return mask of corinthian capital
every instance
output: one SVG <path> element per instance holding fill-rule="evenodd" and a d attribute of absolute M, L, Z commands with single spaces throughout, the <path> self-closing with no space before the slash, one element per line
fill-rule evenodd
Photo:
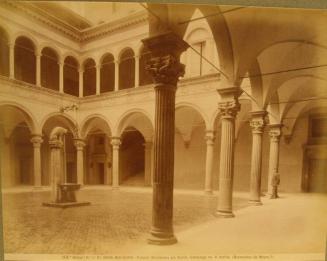
<path fill-rule="evenodd" d="M 269 125 L 269 135 L 271 139 L 272 142 L 278 142 L 280 138 L 281 134 L 281 132 L 282 124 L 271 124 L 273 125 Z"/>
<path fill-rule="evenodd" d="M 185 65 L 181 64 L 178 59 L 171 55 L 165 55 L 167 56 L 155 57 L 151 58 L 148 62 L 146 66 L 146 69 L 154 79 L 155 83 L 160 83 L 173 85 L 177 85 L 177 80 L 178 82 L 179 77 L 183 76 L 185 72 Z"/>
<path fill-rule="evenodd" d="M 180 37 L 172 32 L 169 32 L 158 35 L 142 40 L 144 44 L 148 49 L 151 53 L 151 59 L 147 63 L 146 68 L 152 76 L 155 82 L 163 84 L 176 85 L 179 77 L 184 75 L 185 70 L 185 66 L 180 63 L 180 54 L 186 50 L 189 45 Z"/>
<path fill-rule="evenodd" d="M 232 118 L 236 117 L 237 113 L 240 109 L 240 105 L 237 100 L 232 100 L 228 101 L 222 101 L 218 103 L 218 109 L 220 110 L 221 116 L 226 118 L 227 117 Z"/>
<path fill-rule="evenodd" d="M 265 125 L 265 117 L 267 113 L 264 111 L 255 111 L 250 113 L 252 118 L 250 122 L 250 127 L 252 128 L 252 132 L 254 133 L 258 133 L 259 134 L 263 133 L 263 132 Z"/>

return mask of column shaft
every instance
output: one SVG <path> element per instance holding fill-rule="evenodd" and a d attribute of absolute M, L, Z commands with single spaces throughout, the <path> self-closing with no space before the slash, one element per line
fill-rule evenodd
<path fill-rule="evenodd" d="M 14 55 L 15 51 L 14 53 L 15 44 L 11 43 L 13 44 L 9 44 L 9 77 L 12 79 L 16 78 L 15 77 L 14 68 L 15 70 L 15 60 L 14 56 L 16 55 Z"/>
<path fill-rule="evenodd" d="M 221 113 L 221 141 L 220 156 L 219 179 L 219 187 L 218 206 L 216 214 L 222 217 L 234 217 L 232 209 L 233 178 L 234 172 L 234 152 L 235 130 L 235 119 L 236 115 L 239 110 L 240 106 L 238 102 L 239 89 L 234 87 L 233 88 L 217 89 L 221 97 L 222 101 L 218 103 L 219 108 Z"/>
<path fill-rule="evenodd" d="M 154 135 L 153 186 L 153 202 L 151 235 L 147 243 L 163 245 L 172 244 L 177 242 L 173 230 L 173 192 L 174 170 L 174 144 L 175 122 L 175 96 L 178 78 L 184 74 L 184 66 L 179 62 L 181 53 L 187 49 L 188 45 L 179 37 L 171 32 L 162 34 L 142 40 L 144 44 L 151 53 L 151 58 L 147 63 L 146 68 L 152 76 L 155 83 L 155 128 Z"/>
<path fill-rule="evenodd" d="M 115 61 L 115 91 L 118 91 L 119 89 L 119 61 Z"/>
<path fill-rule="evenodd" d="M 145 185 L 147 186 L 151 186 L 152 184 L 152 142 L 147 142 L 144 144 L 145 150 Z"/>
<path fill-rule="evenodd" d="M 100 74 L 101 70 L 101 66 L 97 65 L 99 66 L 96 66 L 96 95 L 100 95 L 100 86 L 101 82 L 100 84 L 101 79 Z"/>
<path fill-rule="evenodd" d="M 261 197 L 261 178 L 262 156 L 262 140 L 264 125 L 264 118 L 267 112 L 261 111 L 256 112 L 252 112 L 252 119 L 250 123 L 252 130 L 252 149 L 251 170 L 250 191 L 250 195 L 249 204 L 254 205 L 262 205 L 260 197 Z"/>
<path fill-rule="evenodd" d="M 79 139 L 75 139 L 75 144 L 77 156 L 77 183 L 83 185 L 84 185 L 84 149 L 85 143 L 83 140 Z"/>
<path fill-rule="evenodd" d="M 207 131 L 206 134 L 206 159 L 206 164 L 205 183 L 205 193 L 210 194 L 212 194 L 212 189 L 213 191 L 212 184 L 213 166 L 214 146 L 214 132 L 212 131 Z"/>
<path fill-rule="evenodd" d="M 268 194 L 270 197 L 273 193 L 273 179 L 277 174 L 278 176 L 279 160 L 279 146 L 281 131 L 281 126 L 283 125 L 277 124 L 273 125 L 270 125 L 269 136 L 270 134 L 270 147 L 269 164 L 268 185 Z"/>
<path fill-rule="evenodd" d="M 36 56 L 36 84 L 37 86 L 41 86 L 41 53 L 38 53 L 37 51 Z"/>
<path fill-rule="evenodd" d="M 62 62 L 57 63 L 59 64 L 59 91 L 60 93 L 64 93 L 64 63 Z"/>
<path fill-rule="evenodd" d="M 139 85 L 139 56 L 135 56 L 135 82 L 134 87 L 138 87 Z"/>
<path fill-rule="evenodd" d="M 41 154 L 40 147 L 41 149 L 41 144 L 43 141 L 41 137 L 41 135 L 36 135 L 31 138 L 31 142 L 33 143 L 33 157 L 34 167 L 33 165 L 34 173 L 34 185 L 37 189 L 37 187 L 41 187 L 42 182 L 41 179 Z"/>
<path fill-rule="evenodd" d="M 83 81 L 83 77 L 84 71 L 80 69 L 79 72 L 79 97 L 83 97 L 83 86 L 84 88 L 83 84 L 84 85 Z"/>
<path fill-rule="evenodd" d="M 113 137 L 111 138 L 112 150 L 112 187 L 115 188 L 119 188 L 119 148 L 121 143 L 119 137 Z"/>

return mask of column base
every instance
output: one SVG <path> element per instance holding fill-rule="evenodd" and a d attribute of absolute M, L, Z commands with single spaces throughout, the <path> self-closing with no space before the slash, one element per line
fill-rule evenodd
<path fill-rule="evenodd" d="M 232 213 L 234 212 L 229 211 L 225 211 L 217 210 L 215 214 L 216 217 L 229 218 L 233 218 L 236 216 Z"/>
<path fill-rule="evenodd" d="M 276 199 L 280 197 L 277 195 L 271 195 L 270 194 L 269 199 Z"/>
<path fill-rule="evenodd" d="M 162 233 L 158 234 L 157 232 L 151 232 L 150 236 L 147 240 L 147 243 L 153 245 L 172 245 L 177 243 L 178 242 L 176 237 L 173 234 L 169 233 L 166 234 Z"/>
<path fill-rule="evenodd" d="M 259 200 L 250 200 L 249 199 L 248 204 L 254 206 L 259 206 L 263 205 L 261 201 Z"/>
<path fill-rule="evenodd" d="M 42 190 L 42 186 L 41 185 L 39 186 L 35 186 L 34 185 L 33 190 L 38 190 L 36 191 Z"/>
<path fill-rule="evenodd" d="M 112 190 L 119 190 L 120 187 L 118 186 L 112 186 Z"/>

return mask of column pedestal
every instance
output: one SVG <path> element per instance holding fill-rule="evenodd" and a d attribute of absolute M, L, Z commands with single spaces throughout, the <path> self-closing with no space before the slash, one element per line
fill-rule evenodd
<path fill-rule="evenodd" d="M 214 144 L 215 136 L 215 132 L 213 131 L 208 130 L 207 132 L 206 130 L 206 136 L 205 136 L 207 148 L 206 146 L 206 165 L 205 184 L 205 193 L 209 195 L 210 195 L 213 193 L 212 182 L 213 160 Z"/>
<path fill-rule="evenodd" d="M 234 216 L 232 209 L 233 178 L 234 172 L 234 153 L 235 131 L 235 119 L 236 115 L 240 108 L 240 105 L 238 101 L 238 97 L 240 93 L 239 88 L 232 87 L 234 88 L 218 89 L 218 92 L 221 97 L 221 101 L 217 104 L 221 114 L 221 144 L 220 157 L 219 180 L 219 188 L 218 205 L 216 215 L 220 217 L 229 218 Z"/>
<path fill-rule="evenodd" d="M 119 150 L 121 142 L 120 137 L 111 137 L 112 153 L 112 186 L 114 189 L 118 189 L 119 187 Z"/>
<path fill-rule="evenodd" d="M 175 123 L 175 96 L 178 78 L 184 74 L 184 66 L 179 62 L 181 53 L 187 49 L 188 44 L 172 32 L 162 34 L 142 40 L 145 46 L 151 53 L 151 58 L 147 63 L 146 68 L 153 77 L 155 85 L 155 120 L 154 143 L 154 159 L 153 196 L 152 227 L 150 233 L 149 244 L 164 245 L 169 245 L 177 242 L 173 229 L 173 191 L 174 169 L 174 145 Z"/>
<path fill-rule="evenodd" d="M 250 122 L 250 125 L 252 129 L 252 151 L 251 170 L 250 191 L 250 195 L 249 204 L 257 206 L 262 204 L 260 197 L 261 197 L 261 178 L 262 156 L 262 139 L 264 128 L 265 123 L 264 118 L 266 115 L 266 111 L 256 111 L 251 113 L 252 118 Z"/>

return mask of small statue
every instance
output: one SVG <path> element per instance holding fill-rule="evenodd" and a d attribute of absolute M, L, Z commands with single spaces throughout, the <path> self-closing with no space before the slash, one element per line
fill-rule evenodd
<path fill-rule="evenodd" d="M 272 181 L 272 185 L 273 189 L 272 190 L 272 194 L 270 198 L 273 199 L 275 199 L 279 197 L 278 194 L 278 186 L 280 183 L 280 176 L 279 174 L 275 174 L 274 176 L 273 174 Z"/>

